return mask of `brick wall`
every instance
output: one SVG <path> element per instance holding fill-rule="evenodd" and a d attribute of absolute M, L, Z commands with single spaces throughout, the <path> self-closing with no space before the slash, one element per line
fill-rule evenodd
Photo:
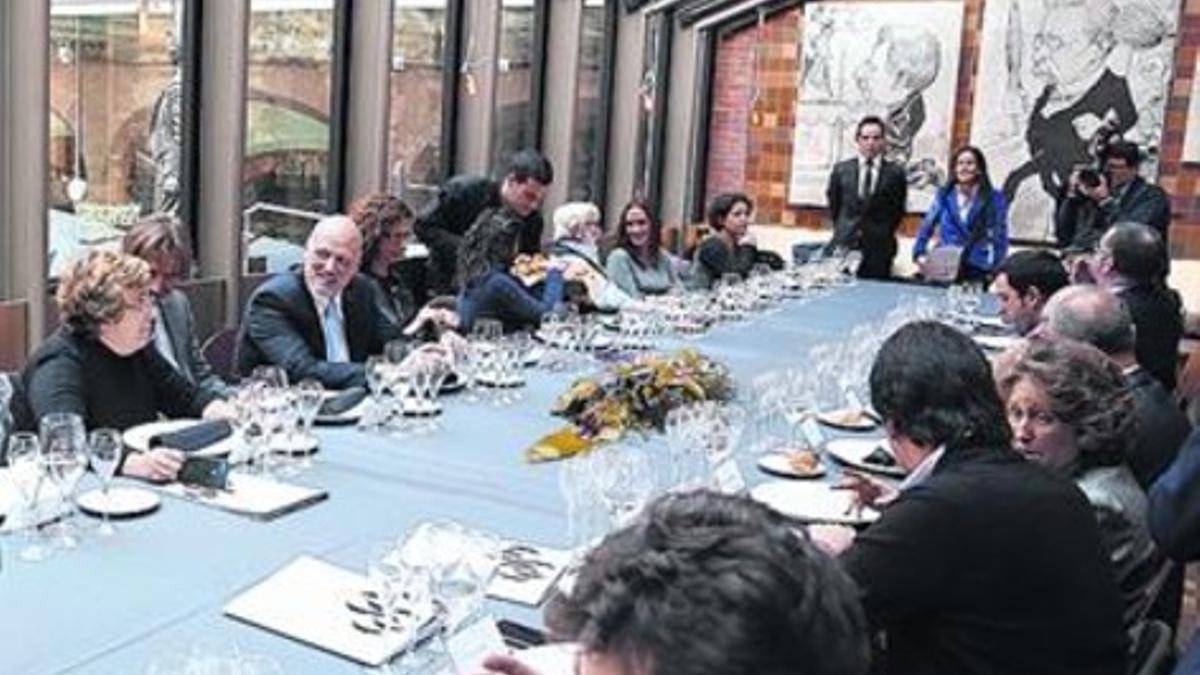
<path fill-rule="evenodd" d="M 758 222 L 814 228 L 825 227 L 827 216 L 823 209 L 791 206 L 787 202 L 803 24 L 803 8 L 797 8 L 774 15 L 763 27 L 754 26 L 727 37 L 718 47 L 714 77 L 713 109 L 706 195 L 710 197 L 724 190 L 744 190 L 756 200 Z M 1200 34 L 1200 0 L 1185 0 L 1177 46 L 1176 65 L 1163 142 L 1160 183 L 1173 196 L 1172 246 L 1174 257 L 1200 259 L 1200 164 L 1183 164 L 1181 158 L 1187 110 Z M 965 0 L 961 58 L 951 146 L 956 147 L 969 141 L 984 0 Z M 904 228 L 908 233 L 915 231 L 919 216 L 907 216 Z M 736 83 L 757 81 L 758 97 L 752 104 L 753 86 L 736 86 Z M 743 145 L 740 153 L 731 146 L 737 141 Z"/>

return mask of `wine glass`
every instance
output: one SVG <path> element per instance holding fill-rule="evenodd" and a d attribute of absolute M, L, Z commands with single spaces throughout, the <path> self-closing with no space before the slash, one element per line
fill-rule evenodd
<path fill-rule="evenodd" d="M 305 445 L 315 447 L 318 441 L 313 430 L 316 418 L 324 401 L 324 386 L 318 381 L 312 378 L 303 380 L 296 386 L 295 393 L 296 406 L 299 413 L 302 430 L 302 435 Z M 301 468 L 307 468 L 311 466 L 311 453 L 304 453 L 301 460 Z"/>
<path fill-rule="evenodd" d="M 89 454 L 91 466 L 100 481 L 104 507 L 102 513 L 102 524 L 98 530 L 98 534 L 105 537 L 115 535 L 115 529 L 109 520 L 109 488 L 116 469 L 120 462 L 123 447 L 122 438 L 120 432 L 114 429 L 103 428 L 92 431 L 88 438 Z"/>
<path fill-rule="evenodd" d="M 57 512 L 66 512 L 62 520 L 54 526 L 58 544 L 65 548 L 72 548 L 78 545 L 78 540 L 73 531 L 72 519 L 74 512 L 72 498 L 74 488 L 84 472 L 87 463 L 86 450 L 87 441 L 82 418 L 76 413 L 52 413 L 42 417 L 39 423 L 39 438 L 42 450 L 42 455 L 48 474 L 58 489 L 59 496 Z"/>
<path fill-rule="evenodd" d="M 11 477 L 23 499 L 24 520 L 23 518 L 25 543 L 18 555 L 20 559 L 29 562 L 37 562 L 45 559 L 50 551 L 40 543 L 39 528 L 39 498 L 41 485 L 47 477 L 41 455 L 41 448 L 38 436 L 29 432 L 17 432 L 9 438 L 7 455 Z"/>
<path fill-rule="evenodd" d="M 397 365 L 402 364 L 412 351 L 412 345 L 407 341 L 398 339 L 389 341 L 385 344 L 383 353 L 384 357 L 388 363 Z"/>

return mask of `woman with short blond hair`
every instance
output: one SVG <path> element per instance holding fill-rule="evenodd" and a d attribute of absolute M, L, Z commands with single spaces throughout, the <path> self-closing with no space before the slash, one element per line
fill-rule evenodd
<path fill-rule="evenodd" d="M 68 265 L 60 280 L 56 301 L 64 324 L 35 351 L 21 376 L 34 420 L 51 413 L 74 413 L 81 416 L 87 428 L 115 428 L 121 430 L 158 419 L 160 413 L 172 418 L 227 417 L 230 409 L 217 395 L 201 389 L 181 375 L 152 347 L 153 315 L 152 272 L 149 264 L 137 257 L 110 251 L 92 251 Z M 174 480 L 184 458 L 177 450 L 162 449 L 128 455 L 122 467 L 125 474 L 156 480 Z"/>

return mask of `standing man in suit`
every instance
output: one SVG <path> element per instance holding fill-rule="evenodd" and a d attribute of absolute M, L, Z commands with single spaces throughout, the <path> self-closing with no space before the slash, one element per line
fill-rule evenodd
<path fill-rule="evenodd" d="M 540 251 L 544 222 L 539 210 L 547 188 L 554 181 L 553 167 L 547 159 L 535 150 L 523 149 L 514 154 L 510 160 L 503 179 L 498 181 L 486 176 L 457 176 L 442 186 L 436 198 L 417 218 L 414 228 L 416 235 L 429 249 L 429 285 L 431 295 L 453 294 L 458 252 L 462 237 L 484 211 L 506 206 L 519 220 L 521 227 L 518 238 L 519 253 L 533 254 Z"/>
<path fill-rule="evenodd" d="M 401 328 L 391 320 L 383 309 L 386 304 L 378 285 L 358 273 L 362 248 L 361 236 L 354 222 L 348 217 L 335 214 L 318 222 L 307 241 L 302 270 L 278 274 L 259 287 L 248 302 L 239 343 L 238 370 L 246 376 L 258 365 L 271 364 L 284 367 L 290 382 L 310 378 L 321 382 L 326 388 L 339 389 L 365 385 L 364 362 L 368 355 L 381 353 L 386 342 L 403 337 Z"/>
<path fill-rule="evenodd" d="M 897 250 L 896 231 L 905 212 L 907 182 L 904 167 L 884 159 L 885 139 L 885 123 L 877 116 L 866 116 L 859 122 L 856 132 L 858 156 L 837 163 L 832 170 L 826 194 L 834 229 L 830 248 L 846 248 L 862 251 L 863 258 L 858 274 L 863 279 L 889 279 Z"/>
<path fill-rule="evenodd" d="M 175 286 L 179 279 L 186 277 L 191 264 L 191 254 L 184 238 L 179 220 L 168 212 L 148 216 L 137 223 L 127 232 L 122 243 L 123 251 L 147 262 L 151 269 L 150 290 L 154 297 L 154 328 L 153 345 L 160 355 L 187 379 L 212 397 L 226 398 L 230 392 L 229 387 L 213 369 L 201 352 L 196 333 L 194 316 L 187 296 Z"/>

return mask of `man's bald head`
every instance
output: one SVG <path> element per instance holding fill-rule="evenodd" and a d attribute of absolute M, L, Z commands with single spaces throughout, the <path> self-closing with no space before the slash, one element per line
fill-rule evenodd
<path fill-rule="evenodd" d="M 320 220 L 314 227 L 307 241 L 304 262 L 305 281 L 312 293 L 325 298 L 333 298 L 339 295 L 350 282 L 358 271 L 362 248 L 362 238 L 354 222 L 344 215 L 333 215 Z"/>
<path fill-rule="evenodd" d="M 1072 339 L 1093 345 L 1111 357 L 1117 357 L 1132 353 L 1134 349 L 1134 328 L 1129 310 L 1121 300 L 1103 287 L 1092 285 L 1075 285 L 1063 289 L 1051 297 L 1043 311 L 1044 320 L 1048 328 L 1054 335 Z"/>

